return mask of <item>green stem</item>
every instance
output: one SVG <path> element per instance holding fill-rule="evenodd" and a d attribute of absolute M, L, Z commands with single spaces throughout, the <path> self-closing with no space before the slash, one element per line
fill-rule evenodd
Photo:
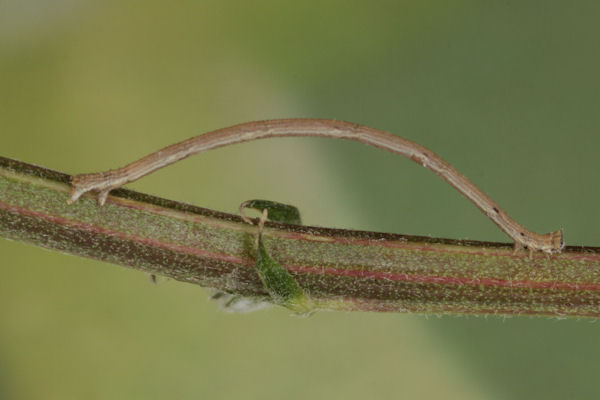
<path fill-rule="evenodd" d="M 511 244 L 466 241 L 267 223 L 263 232 L 264 245 L 269 255 L 290 273 L 317 309 L 410 312 L 430 314 L 486 314 L 600 317 L 600 247 L 567 247 L 563 253 L 550 257 L 537 253 L 531 260 L 526 253 L 514 255 Z M 243 222 L 239 217 L 121 189 L 114 191 L 104 207 L 100 208 L 92 196 L 85 196 L 74 205 L 67 205 L 70 176 L 5 158 L 0 158 L 0 236 L 74 254 L 132 267 L 146 272 L 225 291 L 236 295 L 267 298 L 269 294 L 256 270 L 254 242 L 257 228 Z"/>

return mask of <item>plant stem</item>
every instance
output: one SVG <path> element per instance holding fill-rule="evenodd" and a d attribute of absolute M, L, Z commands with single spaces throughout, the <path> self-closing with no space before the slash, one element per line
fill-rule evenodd
<path fill-rule="evenodd" d="M 264 245 L 271 256 L 291 274 L 318 309 L 411 312 L 427 314 L 482 314 L 600 317 L 600 247 L 567 247 L 563 253 L 550 257 L 539 254 L 530 259 L 526 253 L 513 254 L 512 244 L 466 241 L 267 223 L 263 232 Z M 70 190 L 69 175 L 0 157 L 0 236 L 70 253 L 127 266 L 150 273 L 221 290 L 242 296 L 269 297 L 256 269 L 253 246 L 257 228 L 243 222 L 240 217 L 121 189 L 113 191 L 104 207 L 99 207 L 93 197 L 87 195 L 74 205 L 66 205 Z"/>

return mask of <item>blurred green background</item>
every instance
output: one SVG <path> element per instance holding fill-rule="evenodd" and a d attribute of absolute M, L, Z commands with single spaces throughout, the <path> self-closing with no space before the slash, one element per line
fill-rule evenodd
<path fill-rule="evenodd" d="M 568 244 L 600 245 L 597 172 L 600 78 L 600 3 L 596 1 L 370 1 L 184 1 L 0 0 L 0 154 L 70 173 L 92 172 L 118 167 L 159 148 L 209 130 L 251 120 L 290 117 L 317 117 L 343 119 L 391 131 L 432 148 L 474 181 L 525 226 L 543 233 L 563 226 Z M 124 268 L 52 252 L 0 239 L 0 399 L 145 399 L 152 398 L 279 399 L 435 398 L 454 399 L 590 399 L 599 397 L 600 326 L 590 321 L 525 318 L 426 317 L 400 314 L 321 313 L 307 319 L 291 317 L 287 310 L 273 309 L 245 315 L 226 314 L 209 300 L 210 290 L 171 281 L 153 285 L 145 274 Z M 359 144 L 315 139 L 276 139 L 222 149 L 189 159 L 129 186 L 135 189 L 232 213 L 241 201 L 261 197 L 298 205 L 307 224 L 455 238 L 508 241 L 507 237 L 465 199 L 429 171 L 409 161 Z"/>

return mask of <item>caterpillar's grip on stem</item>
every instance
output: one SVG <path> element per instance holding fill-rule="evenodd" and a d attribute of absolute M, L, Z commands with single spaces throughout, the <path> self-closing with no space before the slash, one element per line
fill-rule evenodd
<path fill-rule="evenodd" d="M 383 149 L 406 157 L 436 173 L 470 200 L 509 236 L 515 241 L 515 251 L 527 247 L 530 252 L 541 251 L 550 254 L 560 252 L 564 247 L 564 240 L 562 230 L 541 235 L 526 229 L 510 217 L 489 197 L 462 174 L 436 154 L 423 146 L 409 140 L 381 130 L 337 120 L 305 119 L 281 119 L 245 123 L 207 133 L 170 146 L 149 155 L 122 168 L 99 173 L 76 175 L 72 181 L 72 191 L 68 203 L 74 202 L 83 194 L 89 191 L 98 191 L 98 203 L 103 206 L 109 192 L 125 184 L 136 180 L 156 170 L 203 151 L 239 143 L 274 137 L 299 137 L 304 136 L 334 138 L 351 140 Z"/>

